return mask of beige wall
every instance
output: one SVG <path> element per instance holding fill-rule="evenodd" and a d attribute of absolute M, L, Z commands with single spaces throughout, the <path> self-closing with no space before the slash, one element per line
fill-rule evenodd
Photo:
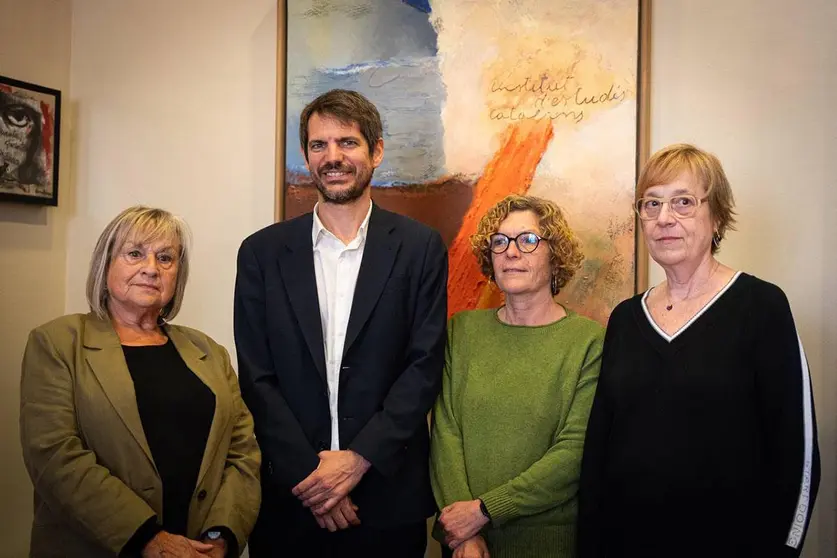
<path fill-rule="evenodd" d="M 75 212 L 69 224 L 66 312 L 85 311 L 84 285 L 90 253 L 104 225 L 125 207 L 138 203 L 165 208 L 183 216 L 192 228 L 194 239 L 192 268 L 183 308 L 176 322 L 202 329 L 233 352 L 232 303 L 237 248 L 245 236 L 273 221 L 275 102 L 276 5 L 274 0 L 229 1 L 225 0 L 137 0 L 133 1 L 75 0 L 73 14 L 72 94 L 76 104 L 77 148 Z"/>
<path fill-rule="evenodd" d="M 724 164 L 737 199 L 739 230 L 730 234 L 718 256 L 723 262 L 780 285 L 788 295 L 810 364 L 815 393 L 823 474 L 815 518 L 805 546 L 805 557 L 833 557 L 837 548 L 835 537 L 835 471 L 837 387 L 837 251 L 834 244 L 837 237 L 837 109 L 833 95 L 837 87 L 837 3 L 833 0 L 808 0 L 792 3 L 779 0 L 660 0 L 654 3 L 652 27 L 651 150 L 679 141 L 689 141 L 716 153 Z M 659 268 L 651 266 L 651 284 L 663 279 Z M 734 518 L 723 518 L 725 528 L 734 528 Z"/>
<path fill-rule="evenodd" d="M 34 327 L 63 313 L 65 301 L 66 224 L 73 193 L 69 180 L 70 156 L 66 156 L 70 133 L 66 109 L 62 121 L 62 154 L 59 172 L 59 208 L 49 208 L 0 202 L 0 340 L 0 493 L 3 497 L 0 501 L 0 558 L 18 558 L 27 554 L 32 505 L 32 488 L 22 462 L 18 432 L 20 362 L 28 332 Z M 71 7 L 68 2 L 52 0 L 0 0 L 0 74 L 61 90 L 66 94 L 69 88 Z"/>

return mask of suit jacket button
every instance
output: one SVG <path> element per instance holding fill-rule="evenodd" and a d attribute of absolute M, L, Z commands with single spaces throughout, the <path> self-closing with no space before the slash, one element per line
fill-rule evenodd
<path fill-rule="evenodd" d="M 201 501 L 203 501 L 207 496 L 207 491 L 205 490 L 200 490 L 198 494 L 197 495 L 197 499 Z"/>

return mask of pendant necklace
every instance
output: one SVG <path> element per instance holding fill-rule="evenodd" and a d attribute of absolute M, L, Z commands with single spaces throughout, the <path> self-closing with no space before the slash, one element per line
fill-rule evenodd
<path fill-rule="evenodd" d="M 668 303 L 665 307 L 666 311 L 670 311 L 674 308 L 674 304 L 671 300 L 670 294 L 667 287 L 666 291 L 667 291 L 666 295 Z M 710 275 L 704 284 L 704 286 L 709 283 L 709 282 L 716 272 L 720 265 L 720 262 L 716 261 L 715 267 Z M 687 300 L 692 296 L 692 292 L 687 292 L 687 295 L 682 299 L 678 302 L 683 302 Z"/>

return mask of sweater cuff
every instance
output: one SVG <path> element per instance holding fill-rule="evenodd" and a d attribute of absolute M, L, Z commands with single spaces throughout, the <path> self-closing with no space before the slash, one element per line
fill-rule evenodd
<path fill-rule="evenodd" d="M 507 485 L 502 485 L 480 496 L 479 499 L 482 500 L 491 517 L 491 526 L 498 527 L 517 516 L 517 509 L 513 502 Z"/>
<path fill-rule="evenodd" d="M 217 531 L 221 533 L 221 538 L 223 538 L 226 544 L 226 557 L 237 557 L 240 553 L 237 539 L 232 530 L 224 526 L 214 526 L 205 530 L 201 537 L 202 540 L 206 541 L 206 536 L 209 531 Z"/>

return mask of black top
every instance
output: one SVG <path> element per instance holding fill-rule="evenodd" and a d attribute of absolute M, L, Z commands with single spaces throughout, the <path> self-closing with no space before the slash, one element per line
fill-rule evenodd
<path fill-rule="evenodd" d="M 134 385 L 138 408 L 146 438 L 163 485 L 163 509 L 162 528 L 167 532 L 186 536 L 189 508 L 195 488 L 215 409 L 215 395 L 186 365 L 169 339 L 163 346 L 122 346 Z"/>
<path fill-rule="evenodd" d="M 798 556 L 819 485 L 819 457 L 808 367 L 785 294 L 777 287 L 747 274 L 740 274 L 680 331 L 668 337 L 651 321 L 641 294 L 621 303 L 613 312 L 607 329 L 600 380 L 587 431 L 580 484 L 579 557 L 773 557 Z"/>

